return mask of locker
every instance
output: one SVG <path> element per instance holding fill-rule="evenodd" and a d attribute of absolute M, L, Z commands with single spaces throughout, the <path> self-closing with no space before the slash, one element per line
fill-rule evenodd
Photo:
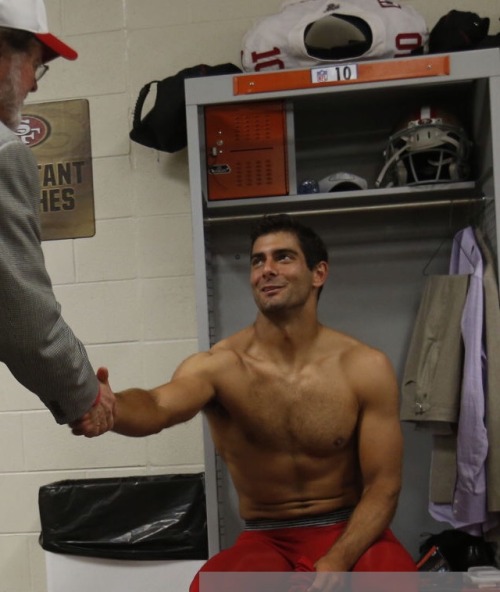
<path fill-rule="evenodd" d="M 398 77 L 388 80 L 357 80 L 348 85 L 315 86 L 309 72 L 297 71 L 298 88 L 289 87 L 290 72 L 283 73 L 288 83 L 269 88 L 268 79 L 259 93 L 258 74 L 224 77 L 214 80 L 189 80 L 186 84 L 189 160 L 196 269 L 199 345 L 201 350 L 254 321 L 256 310 L 248 285 L 249 230 L 254 220 L 265 213 L 290 212 L 318 231 L 327 244 L 331 261 L 331 276 L 322 295 L 319 308 L 320 321 L 383 350 L 389 356 L 401 381 L 410 337 L 426 275 L 447 272 L 452 236 L 470 222 L 481 226 L 495 252 L 497 247 L 500 144 L 500 50 L 490 49 L 445 55 L 449 69 L 434 76 L 415 76 L 411 57 L 397 60 Z M 207 169 L 209 161 L 205 113 L 218 106 L 258 104 L 274 101 L 284 102 L 288 190 L 277 195 L 249 196 L 233 200 L 211 198 Z M 437 104 L 455 112 L 464 125 L 473 143 L 470 179 L 458 182 L 426 185 L 378 188 L 374 185 L 382 166 L 385 142 L 405 110 L 424 104 Z M 402 492 L 392 529 L 416 559 L 424 533 L 442 531 L 448 525 L 435 522 L 428 513 L 428 490 L 432 443 L 431 435 L 407 423 L 402 424 L 405 445 Z M 212 553 L 231 545 L 241 529 L 236 493 L 225 465 L 215 451 L 207 428 L 204 433 L 210 548 Z M 343 170 L 366 178 L 368 189 L 322 194 L 299 195 L 297 188 L 304 179 L 318 179 Z M 393 62 L 385 62 L 382 69 L 387 73 Z M 275 72 L 272 79 L 280 81 L 280 72 Z M 405 79 L 405 62 L 410 74 Z"/>

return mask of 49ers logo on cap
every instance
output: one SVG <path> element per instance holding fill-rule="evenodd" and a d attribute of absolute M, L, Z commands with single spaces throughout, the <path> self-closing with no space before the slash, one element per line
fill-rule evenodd
<path fill-rule="evenodd" d="M 41 144 L 50 134 L 50 124 L 44 119 L 38 116 L 23 115 L 20 124 L 15 132 L 21 139 L 24 144 L 31 147 Z"/>

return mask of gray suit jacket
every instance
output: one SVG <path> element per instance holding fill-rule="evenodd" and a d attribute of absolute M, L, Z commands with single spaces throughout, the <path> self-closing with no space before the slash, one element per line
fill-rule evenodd
<path fill-rule="evenodd" d="M 31 150 L 23 144 L 13 132 L 0 122 L 0 361 L 4 362 L 18 381 L 38 396 L 51 412 L 58 423 L 67 423 L 82 416 L 91 406 L 97 395 L 99 386 L 83 345 L 62 318 L 45 265 L 41 244 L 39 223 L 40 191 L 37 165 Z"/>

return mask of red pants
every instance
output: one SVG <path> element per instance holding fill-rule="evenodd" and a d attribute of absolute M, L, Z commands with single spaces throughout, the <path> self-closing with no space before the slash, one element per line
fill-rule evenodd
<path fill-rule="evenodd" d="M 232 547 L 222 551 L 208 560 L 199 572 L 275 572 L 314 571 L 314 564 L 320 557 L 324 556 L 344 530 L 346 522 L 326 526 L 298 527 L 268 530 L 247 530 L 242 532 Z M 416 572 L 416 565 L 412 558 L 388 528 L 379 539 L 363 554 L 354 566 L 352 572 Z M 190 587 L 190 592 L 199 592 L 199 574 L 197 574 Z"/>

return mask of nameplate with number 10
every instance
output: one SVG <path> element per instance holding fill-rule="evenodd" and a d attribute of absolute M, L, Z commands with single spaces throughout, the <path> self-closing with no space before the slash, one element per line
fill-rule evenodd
<path fill-rule="evenodd" d="M 313 84 L 329 82 L 339 82 L 356 80 L 358 77 L 358 70 L 356 64 L 341 64 L 327 67 L 313 68 L 311 71 L 311 79 Z"/>

